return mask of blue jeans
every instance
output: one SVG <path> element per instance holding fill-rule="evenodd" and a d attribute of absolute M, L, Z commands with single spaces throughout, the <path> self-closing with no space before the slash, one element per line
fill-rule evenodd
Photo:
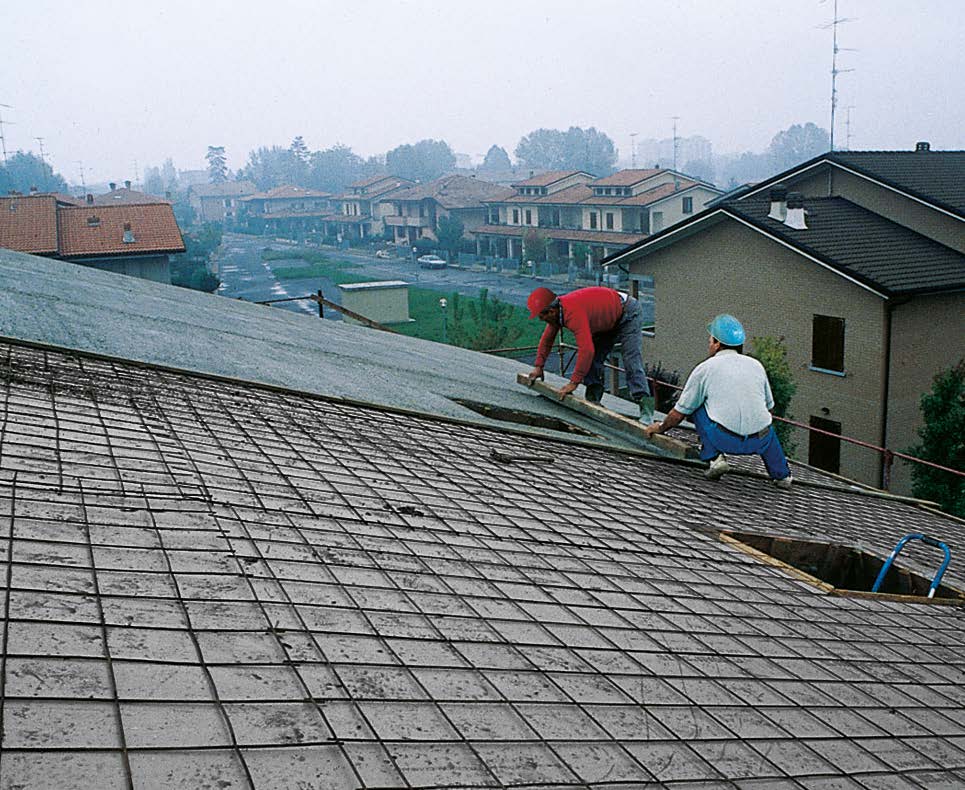
<path fill-rule="evenodd" d="M 623 365 L 631 399 L 638 402 L 642 397 L 650 395 L 650 389 L 643 364 L 641 344 L 643 311 L 640 302 L 632 297 L 628 297 L 621 318 L 614 328 L 608 331 L 594 334 L 593 339 L 595 353 L 591 366 L 582 383 L 588 386 L 604 383 L 604 365 L 616 342 L 621 342 Z"/>
<path fill-rule="evenodd" d="M 705 407 L 701 406 L 689 416 L 695 426 L 702 445 L 700 456 L 701 460 L 709 460 L 722 453 L 737 455 L 760 455 L 770 477 L 777 480 L 790 476 L 790 470 L 784 453 L 773 426 L 762 439 L 755 436 L 742 438 L 721 430 L 720 426 L 708 417 Z"/>

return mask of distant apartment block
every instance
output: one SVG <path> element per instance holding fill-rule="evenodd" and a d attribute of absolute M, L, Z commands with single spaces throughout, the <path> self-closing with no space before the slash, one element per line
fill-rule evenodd
<path fill-rule="evenodd" d="M 284 185 L 259 193 L 249 195 L 238 200 L 238 221 L 245 224 L 251 230 L 257 233 L 298 235 L 313 232 L 323 232 L 325 221 L 332 212 L 332 194 L 292 185 Z"/>

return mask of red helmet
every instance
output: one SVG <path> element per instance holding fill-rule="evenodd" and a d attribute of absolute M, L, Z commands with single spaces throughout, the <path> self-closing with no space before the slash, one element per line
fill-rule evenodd
<path fill-rule="evenodd" d="M 527 306 L 530 311 L 530 319 L 534 318 L 541 312 L 547 308 L 557 298 L 556 294 L 546 287 L 539 287 L 532 291 L 527 301 Z"/>

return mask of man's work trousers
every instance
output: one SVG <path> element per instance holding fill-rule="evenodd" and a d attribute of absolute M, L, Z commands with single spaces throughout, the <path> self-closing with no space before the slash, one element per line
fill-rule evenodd
<path fill-rule="evenodd" d="M 762 439 L 756 436 L 742 438 L 724 430 L 708 416 L 705 408 L 702 406 L 690 415 L 702 444 L 700 455 L 701 460 L 709 460 L 720 454 L 747 455 L 757 454 L 761 457 L 771 479 L 784 479 L 790 475 L 790 470 L 782 447 L 773 427 Z"/>
<path fill-rule="evenodd" d="M 613 329 L 593 335 L 595 353 L 591 366 L 583 381 L 584 385 L 604 384 L 604 365 L 616 342 L 621 344 L 624 370 L 631 399 L 637 401 L 651 393 L 642 358 L 642 306 L 638 300 L 628 297 L 624 306 L 622 317 Z"/>

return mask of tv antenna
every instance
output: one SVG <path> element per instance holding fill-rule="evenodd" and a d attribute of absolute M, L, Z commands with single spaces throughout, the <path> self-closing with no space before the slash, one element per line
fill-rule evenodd
<path fill-rule="evenodd" d="M 86 188 L 84 166 L 82 160 L 76 160 L 76 164 L 78 165 L 82 188 L 85 195 L 87 191 Z"/>
<path fill-rule="evenodd" d="M 677 121 L 681 118 L 678 116 L 672 116 L 673 124 L 673 171 L 677 171 L 678 148 Z"/>
<path fill-rule="evenodd" d="M 856 51 L 848 48 L 842 48 L 838 46 L 838 26 L 846 22 L 855 21 L 855 18 L 844 18 L 838 16 L 838 0 L 833 1 L 833 16 L 832 21 L 819 27 L 823 29 L 831 28 L 833 32 L 833 45 L 832 52 L 830 126 L 830 151 L 834 150 L 835 121 L 837 102 L 837 78 L 839 74 L 853 71 L 854 69 L 841 69 L 837 68 L 838 53 L 844 51 Z"/>
<path fill-rule="evenodd" d="M 635 139 L 638 134 L 637 132 L 630 133 L 631 141 L 631 166 L 634 170 L 636 167 L 636 154 Z"/>
<path fill-rule="evenodd" d="M 3 132 L 4 123 L 10 125 L 14 125 L 9 121 L 4 121 L 2 117 L 2 112 L 0 112 L 0 150 L 2 152 L 3 163 L 5 167 L 7 163 L 7 152 L 5 144 L 5 138 Z M 12 106 L 0 103 L 0 108 L 12 109 Z"/>

